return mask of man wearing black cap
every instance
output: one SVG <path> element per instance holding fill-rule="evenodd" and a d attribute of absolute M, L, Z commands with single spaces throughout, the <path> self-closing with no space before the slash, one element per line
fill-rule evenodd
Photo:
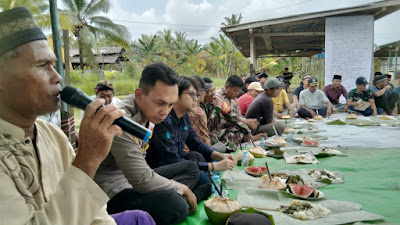
<path fill-rule="evenodd" d="M 365 88 L 368 83 L 367 79 L 364 77 L 358 77 L 356 80 L 356 88 L 351 90 L 349 93 L 347 101 L 347 105 L 349 110 L 358 112 L 359 113 L 365 116 L 376 115 L 378 114 L 374 99 L 373 91 Z"/>
<path fill-rule="evenodd" d="M 55 112 L 60 106 L 61 78 L 52 65 L 57 59 L 49 47 L 44 34 L 34 21 L 28 9 L 21 7 L 0 12 L 0 141 L 1 145 L 0 158 L 0 210 L 1 224 L 51 224 L 66 225 L 97 224 L 108 225 L 115 224 L 114 219 L 108 215 L 105 209 L 108 198 L 98 185 L 92 180 L 97 169 L 109 152 L 112 141 L 115 135 L 122 135 L 122 130 L 116 125 L 112 125 L 113 121 L 125 113 L 112 105 L 104 106 L 104 100 L 97 100 L 88 105 L 86 109 L 86 117 L 82 122 L 80 128 L 83 132 L 80 136 L 80 143 L 76 156 L 72 147 L 64 133 L 58 128 L 37 118 L 40 115 Z"/>
<path fill-rule="evenodd" d="M 348 95 L 347 91 L 343 85 L 341 85 L 342 76 L 340 75 L 334 75 L 333 77 L 332 84 L 325 86 L 324 91 L 325 95 L 327 96 L 330 101 L 339 112 L 347 111 L 347 109 L 346 104 L 341 104 L 339 101 L 341 95 L 343 95 L 346 100 Z"/>
<path fill-rule="evenodd" d="M 300 100 L 299 102 L 301 107 L 299 111 L 298 110 L 298 115 L 304 118 L 308 119 L 312 118 L 317 115 L 320 115 L 324 117 L 332 115 L 332 105 L 329 100 L 326 96 L 325 93 L 317 88 L 318 84 L 318 80 L 315 78 L 310 78 L 309 83 L 309 88 L 305 90 L 300 93 Z"/>
<path fill-rule="evenodd" d="M 266 80 L 267 82 L 268 76 L 268 75 L 264 73 L 262 73 L 258 75 L 259 81 L 260 82 L 262 87 L 264 87 Z"/>
<path fill-rule="evenodd" d="M 237 97 L 238 98 L 239 98 L 243 95 L 248 92 L 248 91 L 247 87 L 251 84 L 249 83 L 256 82 L 257 82 L 257 79 L 254 77 L 250 77 L 252 76 L 248 77 L 244 80 L 244 88 L 243 86 L 239 93 Z"/>
<path fill-rule="evenodd" d="M 385 111 L 387 115 L 396 115 L 398 114 L 398 110 L 397 103 L 399 99 L 399 96 L 397 92 L 393 92 L 393 91 L 392 87 L 388 84 L 388 78 L 386 74 L 378 76 L 374 79 L 375 83 L 376 84 L 372 87 L 372 91 L 374 91 L 375 103 L 377 108 L 381 108 Z"/>

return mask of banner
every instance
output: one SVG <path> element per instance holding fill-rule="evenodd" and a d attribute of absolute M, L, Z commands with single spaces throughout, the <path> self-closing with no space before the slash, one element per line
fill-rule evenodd
<path fill-rule="evenodd" d="M 374 19 L 372 15 L 365 15 L 361 16 L 356 16 L 336 17 L 326 18 L 325 37 L 325 85 L 331 84 L 332 82 L 333 75 L 342 75 L 342 84 L 348 92 L 352 89 L 356 88 L 355 80 L 360 76 L 363 76 L 370 82 L 372 72 L 373 58 Z M 346 101 L 342 96 L 339 102 L 343 103 Z"/>

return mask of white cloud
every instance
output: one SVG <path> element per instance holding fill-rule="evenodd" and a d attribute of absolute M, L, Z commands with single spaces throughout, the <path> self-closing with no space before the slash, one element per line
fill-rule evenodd
<path fill-rule="evenodd" d="M 296 14 L 300 14 L 341 8 L 370 3 L 379 0 L 354 0 L 350 1 L 346 0 L 270 0 L 205 0 L 201 1 L 195 0 L 152 0 L 153 7 L 146 8 L 146 4 L 151 4 L 144 1 L 136 1 L 129 6 L 126 2 L 122 8 L 120 3 L 124 0 L 114 0 L 112 3 L 112 8 L 107 15 L 117 23 L 125 25 L 131 33 L 133 40 L 137 39 L 143 34 L 155 34 L 156 32 L 166 28 L 175 31 L 187 32 L 187 38 L 199 40 L 203 44 L 210 42 L 210 37 L 218 35 L 221 22 L 224 22 L 224 17 L 229 17 L 233 14 L 242 13 L 243 18 L 242 23 L 257 21 L 288 16 Z M 392 41 L 399 40 L 400 34 L 400 30 L 393 29 L 393 24 L 400 20 L 400 12 L 395 13 L 377 21 L 375 24 L 375 43 L 382 44 Z M 133 13 L 134 10 L 138 8 L 138 4 L 140 9 L 147 9 L 140 12 Z M 205 25 L 203 26 L 182 26 L 182 24 L 189 25 Z M 147 23 L 163 23 L 161 24 L 145 24 Z"/>

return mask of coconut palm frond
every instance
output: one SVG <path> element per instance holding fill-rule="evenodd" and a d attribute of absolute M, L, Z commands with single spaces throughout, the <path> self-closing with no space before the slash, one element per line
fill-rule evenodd
<path fill-rule="evenodd" d="M 61 0 L 64 5 L 72 12 L 77 12 L 77 9 L 75 5 L 75 1 L 73 0 Z"/>
<path fill-rule="evenodd" d="M 90 17 L 97 14 L 102 13 L 107 13 L 111 7 L 111 4 L 109 0 L 91 0 L 83 13 L 86 17 Z"/>

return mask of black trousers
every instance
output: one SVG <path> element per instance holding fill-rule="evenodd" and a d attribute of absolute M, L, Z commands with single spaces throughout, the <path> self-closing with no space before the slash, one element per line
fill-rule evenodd
<path fill-rule="evenodd" d="M 107 209 L 108 213 L 112 214 L 128 210 L 139 209 L 148 212 L 154 219 L 157 225 L 170 224 L 179 222 L 185 219 L 188 213 L 189 207 L 185 198 L 178 193 L 174 189 L 156 191 L 145 193 L 139 193 L 132 189 L 125 189 L 116 195 L 108 202 Z M 197 183 L 199 178 L 199 170 L 197 164 L 191 161 L 185 161 L 164 166 L 154 169 L 158 174 L 167 178 L 177 181 L 186 185 L 190 188 L 193 189 Z"/>
<path fill-rule="evenodd" d="M 375 97 L 375 103 L 377 108 L 381 108 L 389 115 L 391 115 L 395 106 L 396 102 L 399 101 L 399 96 L 397 92 L 393 92 L 388 96 L 385 95 L 385 94 L 379 97 Z"/>
<path fill-rule="evenodd" d="M 310 112 L 303 108 L 300 108 L 299 112 L 298 110 L 298 115 L 303 118 L 313 118 Z M 327 112 L 327 108 L 321 108 L 323 109 L 318 109 L 318 114 L 324 117 L 326 116 Z M 315 112 L 316 112 L 316 109 L 311 109 Z"/>

